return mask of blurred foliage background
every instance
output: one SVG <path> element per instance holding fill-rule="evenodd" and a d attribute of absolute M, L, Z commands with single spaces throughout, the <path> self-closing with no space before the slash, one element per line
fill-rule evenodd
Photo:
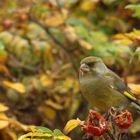
<path fill-rule="evenodd" d="M 121 76 L 124 80 L 136 94 L 137 97 L 140 98 L 140 32 L 140 5 L 139 0 L 56 0 L 11 0 L 1 0 L 0 3 L 0 140 L 17 140 L 18 137 L 28 131 L 30 125 L 43 126 L 47 127 L 51 129 L 58 128 L 62 130 L 69 119 L 74 118 L 85 118 L 88 106 L 85 100 L 81 97 L 78 76 L 78 71 L 80 60 L 86 56 L 92 55 L 101 57 L 107 65 L 111 69 Z M 80 139 L 81 137 L 79 130 L 71 134 L 72 139 Z"/>

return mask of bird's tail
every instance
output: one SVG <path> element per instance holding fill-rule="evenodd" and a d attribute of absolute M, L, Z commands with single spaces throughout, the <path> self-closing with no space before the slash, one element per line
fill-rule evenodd
<path fill-rule="evenodd" d="M 140 103 L 134 95 L 134 94 L 129 91 L 130 92 L 125 91 L 123 94 L 131 101 L 132 106 L 134 106 L 140 113 Z"/>

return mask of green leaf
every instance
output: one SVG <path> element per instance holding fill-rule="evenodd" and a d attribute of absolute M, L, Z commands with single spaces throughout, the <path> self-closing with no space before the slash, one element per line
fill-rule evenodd
<path fill-rule="evenodd" d="M 133 16 L 139 18 L 140 18 L 140 4 L 132 4 L 128 5 L 124 8 L 129 9 L 134 11 L 134 12 Z"/>
<path fill-rule="evenodd" d="M 1 41 L 0 44 L 0 55 L 4 56 L 8 55 L 6 51 L 5 52 L 5 47 L 3 43 Z"/>
<path fill-rule="evenodd" d="M 45 133 L 52 134 L 53 132 L 49 129 L 45 127 L 39 126 L 38 126 L 34 128 L 38 131 L 37 132 L 41 133 Z"/>
<path fill-rule="evenodd" d="M 4 46 L 2 42 L 0 42 L 0 49 L 4 49 Z"/>
<path fill-rule="evenodd" d="M 55 136 L 64 135 L 59 129 L 55 129 L 53 132 L 53 133 Z"/>
<path fill-rule="evenodd" d="M 75 18 L 70 18 L 65 22 L 72 25 L 83 25 L 81 26 L 85 25 L 79 20 Z"/>

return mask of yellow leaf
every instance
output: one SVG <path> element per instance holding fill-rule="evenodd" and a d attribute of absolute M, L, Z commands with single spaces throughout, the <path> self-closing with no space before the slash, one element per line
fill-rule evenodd
<path fill-rule="evenodd" d="M 17 91 L 20 93 L 25 93 L 26 91 L 24 85 L 23 85 L 20 83 L 14 83 L 7 81 L 3 81 L 3 83 L 4 85 Z"/>
<path fill-rule="evenodd" d="M 123 38 L 122 43 L 126 45 L 131 45 L 133 42 L 129 39 L 124 39 Z"/>
<path fill-rule="evenodd" d="M 0 120 L 0 130 L 8 126 L 9 124 L 9 122 L 4 120 Z"/>
<path fill-rule="evenodd" d="M 8 110 L 9 108 L 6 106 L 0 103 L 0 112 L 3 112 Z"/>
<path fill-rule="evenodd" d="M 124 34 L 116 34 L 118 35 L 114 35 L 113 38 L 114 40 L 115 38 L 115 42 L 122 43 L 126 45 L 129 45 L 133 43 L 131 39 L 129 38 Z M 117 40 L 117 41 L 116 42 L 116 40 Z"/>
<path fill-rule="evenodd" d="M 44 133 L 45 134 L 36 132 L 35 134 L 35 132 L 31 134 L 31 136 L 35 136 L 36 138 L 36 136 L 41 137 L 45 137 L 43 136 L 50 137 L 52 136 L 52 134 Z"/>
<path fill-rule="evenodd" d="M 75 32 L 75 29 L 71 26 L 67 25 L 64 29 L 63 27 L 63 31 L 65 35 L 65 36 L 69 41 L 73 43 L 74 42 L 77 40 L 77 36 Z"/>
<path fill-rule="evenodd" d="M 136 75 L 129 75 L 127 78 L 128 83 L 135 83 L 138 79 L 139 77 Z M 130 86 L 130 88 L 131 88 L 131 87 Z"/>
<path fill-rule="evenodd" d="M 11 130 L 8 126 L 5 130 L 12 140 L 17 140 L 17 136 L 15 132 L 13 130 L 12 132 L 12 128 Z M 26 140 L 27 140 L 27 139 L 26 138 Z M 28 138 L 28 140 L 29 140 L 29 139 Z"/>
<path fill-rule="evenodd" d="M 66 125 L 64 129 L 64 132 L 67 133 L 68 133 L 78 126 L 80 125 L 81 121 L 78 119 L 71 119 L 73 120 L 69 120 Z"/>
<path fill-rule="evenodd" d="M 29 138 L 24 138 L 21 140 L 32 140 Z M 34 138 L 34 140 L 35 140 L 35 139 Z"/>
<path fill-rule="evenodd" d="M 3 54 L 0 54 L 0 62 L 2 63 L 6 61 L 7 59 L 7 55 L 5 54 L 1 55 Z"/>
<path fill-rule="evenodd" d="M 7 45 L 11 43 L 13 39 L 13 35 L 7 31 L 3 31 L 5 32 L 1 32 L 0 35 L 0 40 L 2 40 L 2 42 L 5 42 L 3 43 Z"/>
<path fill-rule="evenodd" d="M 46 106 L 40 106 L 38 109 L 39 112 L 42 113 L 42 116 L 46 117 L 44 118 L 48 120 L 46 121 L 51 121 L 49 120 L 53 121 L 56 117 L 56 111 L 50 107 Z"/>
<path fill-rule="evenodd" d="M 26 136 L 27 138 L 29 134 L 26 134 L 21 136 L 17 139 L 20 140 L 25 140 L 26 138 Z"/>
<path fill-rule="evenodd" d="M 25 138 L 30 137 L 52 137 L 52 135 L 47 133 L 43 134 L 41 133 L 37 133 L 33 132 L 35 133 L 29 132 L 31 133 L 28 133 L 24 135 L 23 135 L 17 139 L 20 140 L 25 140 Z"/>
<path fill-rule="evenodd" d="M 41 74 L 40 80 L 42 84 L 44 87 L 48 87 L 53 85 L 53 78 L 52 80 L 51 76 L 43 74 L 42 76 Z"/>
<path fill-rule="evenodd" d="M 85 0 L 81 3 L 80 7 L 83 11 L 87 12 L 95 9 L 96 7 L 95 3 L 91 0 Z"/>
<path fill-rule="evenodd" d="M 129 86 L 132 91 L 133 92 L 137 94 L 140 94 L 140 84 L 135 84 L 129 83 L 128 86 L 128 88 Z"/>
<path fill-rule="evenodd" d="M 48 17 L 45 21 L 45 24 L 48 26 L 55 27 L 60 25 L 64 23 L 67 17 L 67 11 L 63 9 L 62 12 L 62 14 L 56 13 L 52 16 Z"/>
<path fill-rule="evenodd" d="M 67 136 L 63 135 L 61 136 L 57 136 L 53 139 L 57 138 L 55 139 L 64 140 L 71 140 L 71 138 Z"/>
<path fill-rule="evenodd" d="M 64 82 L 64 87 L 68 88 L 72 88 L 74 85 L 75 79 L 69 78 L 70 77 L 66 78 L 66 80 Z"/>
<path fill-rule="evenodd" d="M 93 46 L 89 43 L 84 40 L 80 39 L 79 42 L 79 43 L 81 46 L 82 47 L 89 50 L 93 48 Z"/>
<path fill-rule="evenodd" d="M 47 100 L 45 103 L 55 109 L 60 110 L 64 109 L 65 108 L 61 105 L 52 101 L 53 100 Z"/>
<path fill-rule="evenodd" d="M 7 118 L 6 114 L 2 113 L 0 113 L 0 120 L 8 120 L 8 116 Z"/>
<path fill-rule="evenodd" d="M 119 33 L 121 34 L 117 34 L 113 36 L 113 39 L 126 39 L 127 37 L 123 34 Z"/>

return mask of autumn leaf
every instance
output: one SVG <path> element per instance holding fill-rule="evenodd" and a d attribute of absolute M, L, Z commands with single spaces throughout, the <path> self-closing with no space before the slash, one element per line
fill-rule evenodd
<path fill-rule="evenodd" d="M 0 104 L 0 112 L 3 112 L 8 110 L 9 108 L 1 103 Z"/>
<path fill-rule="evenodd" d="M 53 100 L 49 100 L 45 101 L 46 105 L 50 106 L 55 109 L 58 110 L 63 110 L 64 108 L 65 107 L 61 105 L 52 101 Z"/>
<path fill-rule="evenodd" d="M 18 140 L 23 140 L 28 137 L 52 137 L 52 135 L 50 134 L 44 133 L 46 134 L 38 133 L 34 133 L 30 132 L 26 134 L 21 136 L 21 137 L 18 138 Z"/>
<path fill-rule="evenodd" d="M 59 129 L 54 129 L 56 130 L 52 131 L 50 129 L 43 127 L 34 127 L 34 129 L 37 129 L 33 131 L 35 132 L 30 132 L 24 135 L 21 136 L 21 138 L 20 136 L 18 140 L 24 140 L 29 137 L 31 137 L 31 139 L 35 137 L 38 138 L 38 137 L 41 138 L 41 137 L 44 138 L 45 137 L 47 139 L 55 140 L 53 139 L 62 140 L 71 140 L 71 138 L 68 138 L 70 137 L 64 135 Z"/>
<path fill-rule="evenodd" d="M 64 23 L 67 17 L 67 11 L 63 9 L 62 12 L 62 14 L 58 13 L 56 13 L 52 16 L 48 17 L 45 21 L 45 23 L 47 26 L 54 27 L 58 26 Z"/>
<path fill-rule="evenodd" d="M 42 84 L 44 87 L 48 87 L 53 85 L 53 78 L 52 80 L 51 76 L 47 75 L 41 75 L 40 78 L 40 80 Z"/>
<path fill-rule="evenodd" d="M 68 133 L 78 126 L 80 125 L 81 121 L 78 119 L 71 119 L 73 120 L 69 120 L 64 128 L 64 132 L 67 133 Z"/>
<path fill-rule="evenodd" d="M 52 108 L 48 106 L 44 105 L 41 106 L 40 107 L 39 105 L 38 110 L 42 115 L 45 119 L 46 120 L 51 121 L 49 120 L 54 120 L 56 117 L 56 111 Z"/>
<path fill-rule="evenodd" d="M 88 12 L 94 10 L 96 7 L 95 3 L 93 2 L 95 1 L 90 0 L 86 1 L 88 0 L 84 0 L 81 4 L 80 6 L 81 10 L 86 11 L 84 12 Z"/>
<path fill-rule="evenodd" d="M 71 138 L 67 136 L 63 135 L 61 136 L 54 137 L 57 139 L 62 140 L 71 140 Z"/>
<path fill-rule="evenodd" d="M 9 122 L 5 120 L 0 120 L 0 130 L 8 126 L 9 124 Z"/>
<path fill-rule="evenodd" d="M 62 133 L 59 129 L 55 129 L 53 132 L 54 139 L 63 140 L 70 140 L 72 139 Z"/>
<path fill-rule="evenodd" d="M 117 42 L 121 43 L 125 45 L 131 45 L 133 43 L 131 39 L 128 37 L 126 36 L 128 35 L 122 34 L 117 34 L 115 35 L 111 38 L 115 39 L 115 42 Z"/>
<path fill-rule="evenodd" d="M 80 39 L 79 42 L 79 43 L 81 46 L 82 47 L 88 50 L 90 50 L 94 47 L 92 45 L 84 40 Z"/>
<path fill-rule="evenodd" d="M 0 113 L 0 130 L 8 126 L 10 122 L 9 122 L 8 118 L 4 113 Z M 3 106 L 5 105 L 0 104 L 0 111 L 5 111 L 9 108 L 5 106 Z"/>
<path fill-rule="evenodd" d="M 74 42 L 77 40 L 77 36 L 75 32 L 75 30 L 72 26 L 68 26 L 68 24 L 63 30 L 65 36 L 69 41 L 73 43 Z"/>
<path fill-rule="evenodd" d="M 2 64 L 0 64 L 0 73 L 7 75 L 7 76 L 10 76 L 10 73 L 6 66 Z M 2 61 L 0 60 L 0 61 Z M 1 57 L 1 56 L 0 56 Z M 1 59 L 1 58 L 0 59 Z"/>
<path fill-rule="evenodd" d="M 139 95 L 140 93 L 140 84 L 136 84 L 130 83 L 128 84 L 128 88 L 129 86 L 133 93 L 134 93 Z"/>
<path fill-rule="evenodd" d="M 5 80 L 4 82 L 3 80 L 3 83 L 4 85 L 17 91 L 20 93 L 25 93 L 26 91 L 25 87 L 23 87 L 25 86 L 20 83 L 16 83 L 10 82 Z"/>
<path fill-rule="evenodd" d="M 0 40 L 0 63 L 6 62 L 6 61 L 8 58 L 8 54 L 5 50 L 5 47 L 1 42 Z"/>

